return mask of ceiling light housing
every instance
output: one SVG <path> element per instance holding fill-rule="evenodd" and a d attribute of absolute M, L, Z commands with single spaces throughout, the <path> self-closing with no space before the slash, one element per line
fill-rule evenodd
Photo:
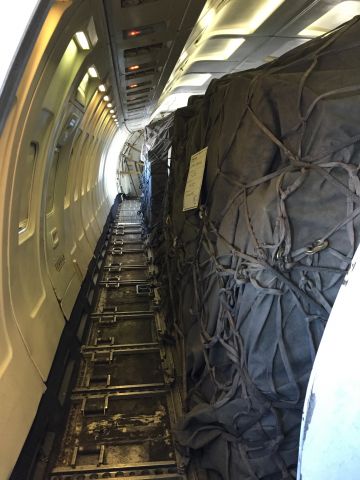
<path fill-rule="evenodd" d="M 230 35 L 234 36 L 252 34 L 286 1 L 284 0 L 252 0 L 251 2 L 247 0 L 235 0 L 237 1 L 228 2 L 218 13 L 209 11 L 199 22 L 201 29 L 206 28 L 205 36 L 224 35 Z"/>
<path fill-rule="evenodd" d="M 323 15 L 316 20 L 307 27 L 298 33 L 299 36 L 314 37 L 326 34 L 329 31 L 335 28 L 339 25 L 348 21 L 355 16 L 360 15 L 360 1 L 344 1 L 339 3 L 329 10 Z"/>
<path fill-rule="evenodd" d="M 226 45 L 222 52 L 222 54 L 221 58 L 226 60 L 230 58 L 236 51 L 245 41 L 245 39 L 243 38 L 235 38 L 237 39 L 232 39 L 228 40 Z"/>
<path fill-rule="evenodd" d="M 90 68 L 89 66 L 88 72 L 91 78 L 98 78 L 99 76 L 97 71 L 95 67 L 96 66 L 91 66 Z"/>
<path fill-rule="evenodd" d="M 75 33 L 75 40 L 79 48 L 84 51 L 87 51 L 91 49 L 90 43 L 86 35 L 83 31 L 80 31 Z"/>
<path fill-rule="evenodd" d="M 188 56 L 188 55 L 187 51 L 184 50 L 181 54 L 179 58 L 179 63 L 182 63 Z"/>
<path fill-rule="evenodd" d="M 213 9 L 208 10 L 208 11 L 200 20 L 200 25 L 202 29 L 205 29 L 209 27 L 213 21 L 215 17 L 216 13 L 215 14 L 215 9 L 211 8 Z"/>
<path fill-rule="evenodd" d="M 196 54 L 192 59 L 192 62 L 199 61 L 223 61 L 228 60 L 245 41 L 245 39 L 241 37 L 242 38 L 210 38 L 204 43 Z"/>

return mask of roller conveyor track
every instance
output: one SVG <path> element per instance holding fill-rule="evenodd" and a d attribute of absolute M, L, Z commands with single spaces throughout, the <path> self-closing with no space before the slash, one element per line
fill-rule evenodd
<path fill-rule="evenodd" d="M 177 406 L 173 387 L 174 369 L 171 354 L 160 340 L 164 327 L 157 307 L 150 253 L 144 245 L 141 224 L 137 213 L 141 205 L 135 200 L 125 200 L 120 206 L 109 232 L 103 264 L 97 280 L 97 296 L 94 309 L 89 316 L 89 330 L 85 341 L 81 348 L 81 359 L 76 383 L 71 396 L 69 412 L 62 436 L 59 440 L 49 476 L 51 480 L 85 480 L 105 478 L 130 478 L 134 480 L 184 479 L 174 447 L 172 432 Z"/>

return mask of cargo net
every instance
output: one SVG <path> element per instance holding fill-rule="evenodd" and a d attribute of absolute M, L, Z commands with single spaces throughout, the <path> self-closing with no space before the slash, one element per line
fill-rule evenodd
<path fill-rule="evenodd" d="M 185 371 L 184 384 L 186 411 L 177 431 L 178 445 L 183 454 L 212 479 L 288 479 L 296 477 L 299 435 L 304 397 L 315 355 L 334 301 L 359 241 L 360 187 L 359 176 L 360 154 L 360 23 L 356 19 L 326 36 L 313 40 L 266 66 L 255 70 L 233 74 L 212 82 L 204 97 L 191 97 L 188 107 L 178 110 L 175 115 L 171 172 L 166 196 L 165 229 L 167 252 L 165 259 L 172 309 L 169 319 L 180 340 Z M 207 146 L 208 150 L 200 209 L 182 212 L 185 185 L 191 155 Z"/>

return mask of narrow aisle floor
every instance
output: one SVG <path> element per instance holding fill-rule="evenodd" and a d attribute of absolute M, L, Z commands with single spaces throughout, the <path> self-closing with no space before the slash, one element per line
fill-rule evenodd
<path fill-rule="evenodd" d="M 173 366 L 171 356 L 160 340 L 162 330 L 161 317 L 158 313 L 152 280 L 153 270 L 150 251 L 145 247 L 138 212 L 141 204 L 136 200 L 125 200 L 119 207 L 118 212 L 110 228 L 106 243 L 104 259 L 97 283 L 97 297 L 94 310 L 90 315 L 90 325 L 86 341 L 82 348 L 81 362 L 75 387 L 72 393 L 69 414 L 50 474 L 52 480 L 76 479 L 81 480 L 107 478 L 130 478 L 134 480 L 167 479 L 182 479 L 178 466 L 171 432 L 175 414 L 174 398 L 171 387 Z"/>

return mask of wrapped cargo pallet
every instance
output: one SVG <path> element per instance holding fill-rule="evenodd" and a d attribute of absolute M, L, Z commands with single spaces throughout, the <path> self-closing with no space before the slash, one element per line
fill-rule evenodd
<path fill-rule="evenodd" d="M 141 181 L 142 187 L 141 211 L 142 211 L 146 229 L 154 240 L 161 234 L 162 228 L 163 212 L 164 194 L 166 189 L 168 177 L 168 166 L 169 150 L 171 146 L 171 139 L 173 119 L 173 114 L 150 124 L 145 128 L 144 135 L 144 142 L 142 150 L 142 160 L 144 163 L 144 168 Z"/>
<path fill-rule="evenodd" d="M 169 159 L 174 115 L 170 114 L 160 120 L 152 122 L 145 128 L 144 135 L 144 142 L 141 155 L 144 167 L 141 179 L 141 186 L 142 190 L 141 201 L 141 210 L 148 241 L 151 244 L 154 257 L 154 263 L 157 268 L 157 275 L 161 280 L 162 285 L 168 285 L 167 268 L 167 263 L 162 262 L 166 254 L 163 223 L 165 202 L 165 194 L 167 187 L 169 172 Z M 161 295 L 162 303 L 162 308 L 165 312 L 169 312 L 169 306 L 168 295 Z"/>
<path fill-rule="evenodd" d="M 179 447 L 212 479 L 295 479 L 302 408 L 308 379 L 317 349 L 335 298 L 359 241 L 360 187 L 359 177 L 360 159 L 360 22 L 357 18 L 330 34 L 312 41 L 259 69 L 229 75 L 211 83 L 204 97 L 192 97 L 187 108 L 176 111 L 172 147 L 172 160 L 166 211 L 167 261 L 175 326 L 182 336 L 186 381 L 186 412 L 177 433 Z M 191 156 L 208 146 L 205 172 L 199 208 L 183 212 L 183 201 Z"/>

